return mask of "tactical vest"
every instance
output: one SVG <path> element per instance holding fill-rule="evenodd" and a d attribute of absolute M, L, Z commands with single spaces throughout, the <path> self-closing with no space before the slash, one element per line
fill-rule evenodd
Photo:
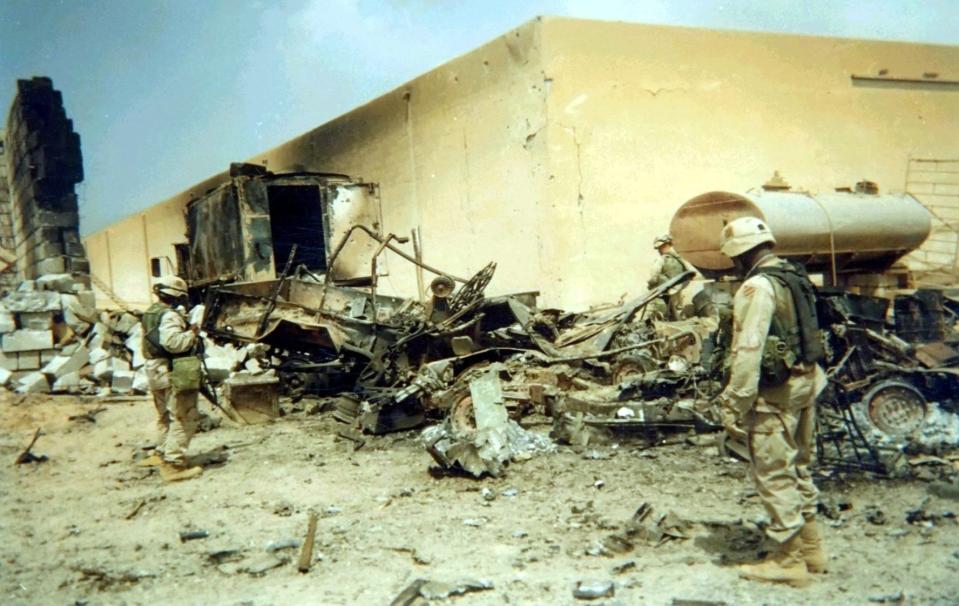
<path fill-rule="evenodd" d="M 159 331 L 162 315 L 173 308 L 163 303 L 157 302 L 150 306 L 144 313 L 141 320 L 143 334 L 142 341 L 142 350 L 145 359 L 171 359 L 193 355 L 192 351 L 175 354 L 170 353 L 161 345 Z"/>
<path fill-rule="evenodd" d="M 756 267 L 751 273 L 764 275 L 772 279 L 774 287 L 778 286 L 777 291 L 790 293 L 792 311 L 785 309 L 778 302 L 782 297 L 777 295 L 777 307 L 772 319 L 769 332 L 763 352 L 760 384 L 769 387 L 783 384 L 788 378 L 791 369 L 797 362 L 820 363 L 826 358 L 816 308 L 816 291 L 803 268 L 787 261 L 783 261 L 777 266 Z"/>
<path fill-rule="evenodd" d="M 670 252 L 663 253 L 664 259 L 663 267 L 661 273 L 668 279 L 670 279 L 681 274 L 686 271 L 686 265 L 680 257 L 674 253 Z"/>

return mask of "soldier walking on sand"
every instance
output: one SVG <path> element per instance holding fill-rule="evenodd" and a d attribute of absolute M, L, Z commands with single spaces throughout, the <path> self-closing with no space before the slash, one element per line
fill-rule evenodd
<path fill-rule="evenodd" d="M 825 386 L 825 374 L 819 364 L 824 355 L 816 314 L 814 289 L 803 269 L 774 255 L 775 238 L 763 221 L 756 218 L 744 217 L 729 222 L 721 233 L 721 251 L 732 260 L 744 281 L 735 295 L 730 380 L 719 398 L 723 424 L 730 436 L 748 444 L 751 471 L 758 493 L 771 521 L 765 532 L 780 548 L 760 563 L 740 566 L 740 577 L 803 586 L 811 581 L 810 573 L 825 572 L 827 564 L 815 518 L 818 492 L 809 473 L 815 424 L 815 400 Z"/>
<path fill-rule="evenodd" d="M 142 316 L 143 340 L 142 344 L 148 381 L 157 411 L 159 434 L 155 454 L 140 462 L 140 466 L 159 466 L 161 477 L 168 482 L 191 479 L 202 474 L 202 467 L 188 465 L 186 452 L 199 418 L 197 403 L 201 372 L 200 360 L 196 355 L 198 327 L 190 327 L 180 308 L 187 302 L 187 284 L 175 275 L 157 279 L 153 290 L 158 300 Z"/>

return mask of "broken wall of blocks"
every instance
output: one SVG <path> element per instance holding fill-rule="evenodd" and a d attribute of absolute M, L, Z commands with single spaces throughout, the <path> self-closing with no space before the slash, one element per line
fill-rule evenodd
<path fill-rule="evenodd" d="M 11 204 L 11 214 L 18 268 L 22 278 L 31 279 L 50 274 L 75 273 L 89 274 L 89 265 L 79 234 L 78 202 L 75 187 L 83 178 L 80 140 L 65 112 L 61 92 L 54 89 L 50 78 L 37 77 L 29 80 L 17 80 L 17 91 L 8 116 L 5 138 L 5 152 Z"/>
<path fill-rule="evenodd" d="M 8 175 L 8 169 L 5 155 L 4 130 L 0 130 L 0 248 L 13 252 L 16 247 L 13 230 L 12 213 Z M 16 266 L 13 265 L 0 273 L 0 292 L 5 293 L 15 287 L 18 281 Z"/>

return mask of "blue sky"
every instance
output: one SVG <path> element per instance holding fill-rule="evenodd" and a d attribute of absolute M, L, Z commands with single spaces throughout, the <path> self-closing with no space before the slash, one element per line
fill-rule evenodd
<path fill-rule="evenodd" d="M 79 188 L 82 232 L 88 233 L 172 195 L 238 161 L 275 146 L 365 102 L 539 14 L 666 24 L 951 44 L 959 44 L 959 0 L 798 1 L 763 0 L 716 2 L 685 0 L 520 0 L 450 1 L 428 0 L 165 0 L 0 0 L 0 121 L 5 121 L 17 78 L 46 74 L 64 94 L 66 109 L 82 139 L 86 179 Z"/>

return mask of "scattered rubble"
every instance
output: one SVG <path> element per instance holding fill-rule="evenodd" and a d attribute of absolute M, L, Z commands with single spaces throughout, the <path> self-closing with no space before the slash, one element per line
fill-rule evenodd
<path fill-rule="evenodd" d="M 494 586 L 490 580 L 465 580 L 449 583 L 435 581 L 424 579 L 416 579 L 390 602 L 390 606 L 412 606 L 420 602 L 421 598 L 427 601 L 443 600 L 468 593 L 492 590 Z"/>

